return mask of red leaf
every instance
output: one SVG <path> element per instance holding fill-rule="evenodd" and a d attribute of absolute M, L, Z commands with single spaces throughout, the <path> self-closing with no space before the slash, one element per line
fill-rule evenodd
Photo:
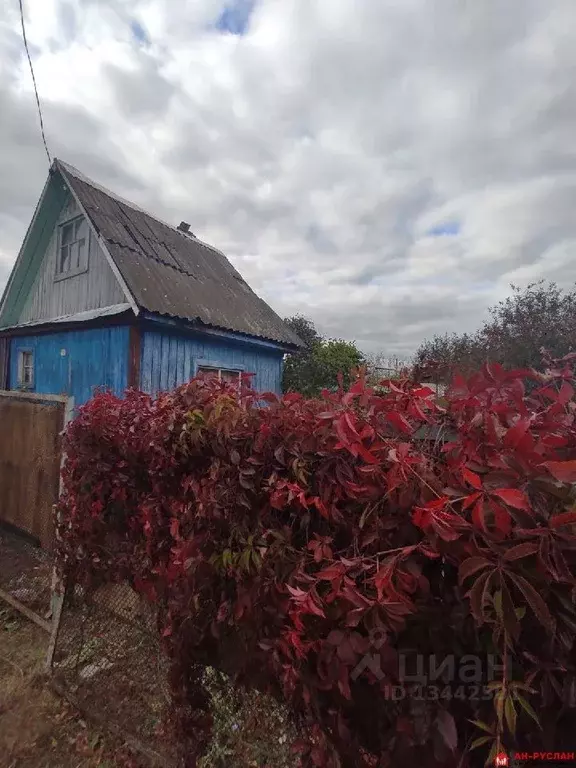
<path fill-rule="evenodd" d="M 336 563 L 327 567 L 315 575 L 317 579 L 322 580 L 330 581 L 336 578 L 340 578 L 344 574 L 346 570 L 345 566 L 341 563 Z"/>
<path fill-rule="evenodd" d="M 482 482 L 479 476 L 475 473 L 469 470 L 466 466 L 462 470 L 462 475 L 465 480 L 477 490 L 482 490 Z"/>
<path fill-rule="evenodd" d="M 572 511 L 553 516 L 549 521 L 549 526 L 552 528 L 557 528 L 563 525 L 568 525 L 576 523 L 576 512 Z"/>
<path fill-rule="evenodd" d="M 295 588 L 287 584 L 285 585 L 288 590 L 296 600 L 301 601 L 306 598 L 308 593 L 303 590 L 299 588 Z"/>
<path fill-rule="evenodd" d="M 283 400 L 285 403 L 292 404 L 302 400 L 303 398 L 301 394 L 297 393 L 290 393 L 283 396 Z"/>
<path fill-rule="evenodd" d="M 512 547 L 505 552 L 504 557 L 505 561 L 514 561 L 526 557 L 535 553 L 538 549 L 538 543 L 534 541 L 530 541 L 519 544 Z"/>
<path fill-rule="evenodd" d="M 524 418 L 517 421 L 513 427 L 509 429 L 504 438 L 503 443 L 505 447 L 516 447 L 528 430 L 531 422 L 529 418 Z"/>
<path fill-rule="evenodd" d="M 462 509 L 465 510 L 473 504 L 479 499 L 482 494 L 480 492 L 476 492 L 471 494 L 465 498 L 462 504 Z"/>
<path fill-rule="evenodd" d="M 474 617 L 479 623 L 483 623 L 483 613 L 482 609 L 483 605 L 484 590 L 493 571 L 487 571 L 482 572 L 469 591 L 466 596 L 469 598 L 471 611 Z"/>
<path fill-rule="evenodd" d="M 554 622 L 546 603 L 542 597 L 532 584 L 524 577 L 516 573 L 509 572 L 508 575 L 515 585 L 522 593 L 530 607 L 540 622 L 546 629 L 553 630 Z"/>
<path fill-rule="evenodd" d="M 495 362 L 491 363 L 485 363 L 482 369 L 483 372 L 489 380 L 497 382 L 503 378 L 505 374 L 505 372 L 501 364 Z"/>
<path fill-rule="evenodd" d="M 386 413 L 386 417 L 395 428 L 404 433 L 409 434 L 413 433 L 413 428 L 405 418 L 399 413 L 395 411 L 391 411 Z"/>
<path fill-rule="evenodd" d="M 180 540 L 180 532 L 179 534 L 180 523 L 177 518 L 172 518 L 170 525 L 170 532 L 172 537 L 176 540 Z"/>
<path fill-rule="evenodd" d="M 486 558 L 482 557 L 471 557 L 461 563 L 459 570 L 459 582 L 462 583 L 467 578 L 482 569 L 493 564 Z"/>
<path fill-rule="evenodd" d="M 568 381 L 564 380 L 562 384 L 558 395 L 557 402 L 562 405 L 566 405 L 574 396 L 574 389 Z"/>
<path fill-rule="evenodd" d="M 500 498 L 507 504 L 512 507 L 526 511 L 530 511 L 530 506 L 528 498 L 522 490 L 511 488 L 502 488 L 492 491 L 492 493 Z"/>
<path fill-rule="evenodd" d="M 554 461 L 544 462 L 544 465 L 557 480 L 564 483 L 576 483 L 576 460 L 569 460 L 571 461 L 556 462 Z"/>
<path fill-rule="evenodd" d="M 381 461 L 373 454 L 369 451 L 360 443 L 357 447 L 358 455 L 362 458 L 369 464 L 377 464 Z"/>
<path fill-rule="evenodd" d="M 481 497 L 475 504 L 473 509 L 472 516 L 472 521 L 475 526 L 482 531 L 486 531 L 486 528 L 484 516 L 484 502 Z"/>
<path fill-rule="evenodd" d="M 506 536 L 511 532 L 512 520 L 510 514 L 506 508 L 499 504 L 491 503 L 491 508 L 494 515 L 494 522 L 497 531 L 505 536 Z"/>

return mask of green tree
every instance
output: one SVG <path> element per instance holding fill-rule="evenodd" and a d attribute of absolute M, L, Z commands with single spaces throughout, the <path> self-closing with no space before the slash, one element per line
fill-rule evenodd
<path fill-rule="evenodd" d="M 522 289 L 512 284 L 512 295 L 489 309 L 489 318 L 475 334 L 455 334 L 435 337 L 423 343 L 416 353 L 415 364 L 419 372 L 428 372 L 437 382 L 447 381 L 456 370 L 466 374 L 478 369 L 485 361 L 498 362 L 509 368 L 540 368 L 543 350 L 547 350 L 556 358 L 576 349 L 576 286 L 565 292 L 554 283 L 541 280 Z"/>
<path fill-rule="evenodd" d="M 318 396 L 323 388 L 334 390 L 338 385 L 338 373 L 342 374 L 345 387 L 349 384 L 352 370 L 364 364 L 364 357 L 353 342 L 336 339 L 325 339 L 317 331 L 312 321 L 299 315 L 284 320 L 305 344 L 304 348 L 288 356 L 284 364 L 283 385 L 283 392 L 299 392 L 309 397 Z"/>

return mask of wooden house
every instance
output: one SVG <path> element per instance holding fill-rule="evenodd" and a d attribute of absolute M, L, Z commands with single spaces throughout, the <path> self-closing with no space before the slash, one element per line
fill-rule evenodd
<path fill-rule="evenodd" d="M 254 374 L 253 385 L 257 390 L 280 392 L 283 355 L 300 347 L 301 341 L 250 287 L 220 251 L 196 238 L 184 222 L 176 227 L 166 224 L 85 177 L 81 172 L 61 161 L 55 159 L 0 304 L 0 388 L 73 396 L 76 406 L 88 401 L 96 388 L 104 387 L 119 394 L 132 385 L 152 394 L 171 389 L 202 372 L 233 380 L 243 372 Z"/>

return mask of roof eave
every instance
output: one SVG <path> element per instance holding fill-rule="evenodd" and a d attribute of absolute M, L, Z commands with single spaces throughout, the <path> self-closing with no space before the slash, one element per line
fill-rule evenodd
<path fill-rule="evenodd" d="M 289 353 L 300 349 L 297 345 L 290 342 L 275 339 L 246 333 L 227 328 L 207 324 L 198 319 L 194 320 L 167 314 L 142 310 L 141 315 L 142 319 L 150 322 L 162 324 L 204 334 L 225 339 L 233 339 L 244 343 L 265 346 Z"/>

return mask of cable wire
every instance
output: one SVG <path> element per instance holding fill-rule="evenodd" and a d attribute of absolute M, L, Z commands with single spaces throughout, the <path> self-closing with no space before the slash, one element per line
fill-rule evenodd
<path fill-rule="evenodd" d="M 22 0 L 19 0 L 20 15 L 23 40 L 30 68 L 33 83 L 39 118 L 42 138 L 49 164 L 51 166 L 51 157 L 48 148 L 45 134 L 43 118 L 34 71 L 32 61 L 30 56 L 26 34 L 24 16 L 23 5 Z"/>

